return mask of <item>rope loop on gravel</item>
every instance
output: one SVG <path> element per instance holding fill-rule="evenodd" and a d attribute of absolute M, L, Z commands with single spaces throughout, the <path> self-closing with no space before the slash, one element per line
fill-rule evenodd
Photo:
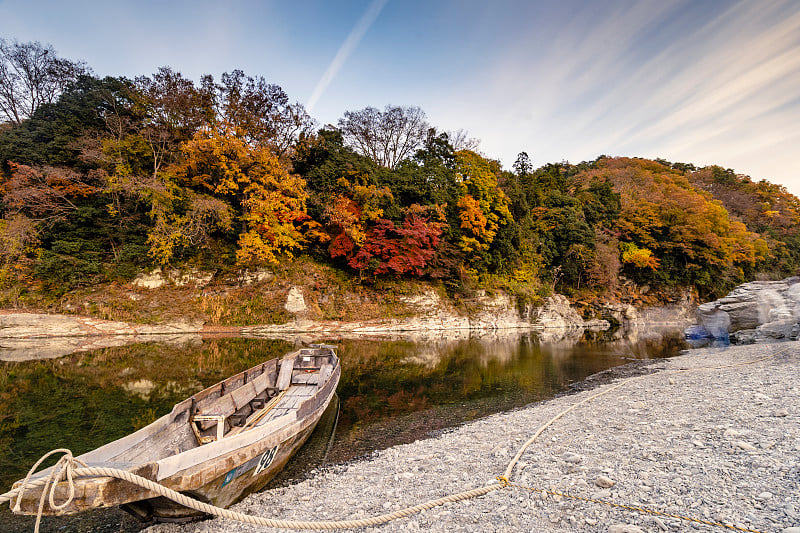
<path fill-rule="evenodd" d="M 46 499 L 53 510 L 63 509 L 71 503 L 75 494 L 74 479 L 84 477 L 110 477 L 123 480 L 167 498 L 179 504 L 203 513 L 248 524 L 277 528 L 307 530 L 351 529 L 378 525 L 409 516 L 448 503 L 453 503 L 485 495 L 496 490 L 511 487 L 521 488 L 653 514 L 658 514 L 743 531 L 755 531 L 642 509 L 634 507 L 567 495 L 513 484 L 510 480 L 514 468 L 522 456 L 538 437 L 557 420 L 586 403 L 620 388 L 630 382 L 651 375 L 646 374 L 630 378 L 590 396 L 563 410 L 539 428 L 533 436 L 519 448 L 518 452 L 509 463 L 503 475 L 496 477 L 496 483 L 450 495 L 386 514 L 357 520 L 317 521 L 282 520 L 244 514 L 204 503 L 145 478 L 124 470 L 101 467 L 89 467 L 83 461 L 76 459 L 69 449 L 57 449 L 47 453 L 34 464 L 19 487 L 0 495 L 0 504 L 16 499 L 12 510 L 19 513 L 24 494 L 27 490 L 42 486 L 34 533 L 38 533 Z M 766 360 L 788 351 L 787 347 L 757 359 L 714 367 L 704 367 L 681 369 L 661 373 L 667 375 L 704 370 L 716 370 L 752 364 Z M 48 458 L 59 453 L 63 454 L 53 467 L 48 477 L 30 480 L 37 468 Z M 69 493 L 67 499 L 58 505 L 54 502 L 56 487 L 60 481 L 67 481 Z"/>
<path fill-rule="evenodd" d="M 74 478 L 76 464 L 86 467 L 86 463 L 74 457 L 70 450 L 62 448 L 50 451 L 40 458 L 30 469 L 20 487 L 6 494 L 0 495 L 0 504 L 12 499 L 15 491 L 17 497 L 12 510 L 16 513 L 20 512 L 24 494 L 27 488 L 41 485 L 45 486 L 40 497 L 35 526 L 35 532 L 38 533 L 45 502 L 47 499 L 52 510 L 60 510 L 65 508 L 73 501 L 75 494 Z M 50 457 L 59 453 L 63 454 L 52 468 L 48 477 L 31 483 L 30 478 L 44 461 Z M 67 499 L 61 504 L 55 504 L 55 492 L 57 484 L 64 479 L 67 481 L 69 491 Z"/>

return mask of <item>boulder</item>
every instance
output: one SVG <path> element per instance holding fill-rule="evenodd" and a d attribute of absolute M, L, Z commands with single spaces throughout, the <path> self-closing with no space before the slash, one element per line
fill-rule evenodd
<path fill-rule="evenodd" d="M 163 276 L 161 268 L 155 268 L 154 270 L 148 273 L 141 273 L 132 281 L 132 285 L 138 287 L 149 289 L 155 289 L 164 286 L 167 282 L 166 278 Z"/>
<path fill-rule="evenodd" d="M 623 324 L 636 319 L 640 318 L 638 310 L 631 304 L 608 302 L 601 307 L 601 316 L 605 319 L 618 324 Z"/>
<path fill-rule="evenodd" d="M 734 333 L 732 339 L 738 343 L 746 343 L 785 339 L 796 340 L 800 332 L 800 277 L 795 276 L 779 281 L 758 281 L 743 284 L 737 287 L 726 296 L 715 301 L 702 304 L 697 309 L 697 319 L 712 336 L 717 337 L 725 336 L 729 332 Z"/>
<path fill-rule="evenodd" d="M 292 286 L 287 295 L 287 299 L 284 308 L 291 313 L 302 313 L 308 309 L 304 299 L 302 289 L 296 286 Z"/>
<path fill-rule="evenodd" d="M 240 286 L 247 286 L 256 283 L 271 281 L 275 277 L 273 272 L 265 269 L 259 269 L 252 271 L 246 269 L 239 271 L 236 280 Z"/>
<path fill-rule="evenodd" d="M 159 266 L 150 272 L 140 274 L 130 283 L 136 287 L 150 289 L 156 289 L 162 287 L 170 282 L 179 287 L 189 285 L 193 285 L 199 287 L 205 287 L 213 278 L 215 272 L 200 271 L 194 268 L 183 271 L 175 269 L 163 271 Z"/>

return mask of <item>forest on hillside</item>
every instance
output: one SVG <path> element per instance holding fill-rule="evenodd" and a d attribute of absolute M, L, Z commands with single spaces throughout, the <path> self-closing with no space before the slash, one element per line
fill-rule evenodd
<path fill-rule="evenodd" d="M 689 164 L 605 156 L 577 164 L 559 161 L 535 169 L 524 151 L 509 170 L 478 150 L 478 143 L 461 132 L 445 132 L 429 124 L 422 109 L 405 105 L 347 111 L 337 124 L 320 126 L 276 84 L 238 70 L 193 81 L 168 67 L 134 78 L 95 76 L 85 64 L 60 58 L 49 45 L 0 41 L 0 288 L 25 287 L 57 296 L 79 287 L 132 279 L 140 271 L 160 265 L 191 266 L 223 272 L 281 264 L 299 257 L 330 265 L 367 285 L 379 279 L 437 279 L 452 292 L 491 284 L 522 296 L 610 290 L 622 276 L 639 284 L 660 287 L 695 287 L 702 295 L 716 296 L 743 281 L 796 274 L 800 265 L 800 201 L 779 185 L 758 181 L 718 166 L 699 168 Z"/>

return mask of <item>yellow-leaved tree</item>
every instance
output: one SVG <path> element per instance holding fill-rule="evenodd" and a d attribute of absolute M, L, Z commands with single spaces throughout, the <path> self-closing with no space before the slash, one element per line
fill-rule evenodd
<path fill-rule="evenodd" d="M 224 122 L 215 127 L 204 127 L 182 146 L 184 159 L 177 167 L 176 172 L 182 185 L 201 188 L 231 203 L 241 225 L 236 255 L 239 263 L 278 263 L 277 256 L 282 254 L 290 257 L 304 246 L 304 237 L 299 226 L 310 223 L 306 208 L 305 180 L 289 173 L 269 147 L 248 142 L 245 136 L 237 127 Z"/>
<path fill-rule="evenodd" d="M 509 199 L 497 185 L 497 175 L 500 165 L 495 161 L 490 161 L 469 150 L 456 151 L 456 176 L 460 183 L 461 193 L 457 204 L 459 211 L 462 233 L 459 243 L 462 250 L 468 253 L 477 254 L 488 251 L 500 227 L 513 219 L 509 209 Z"/>

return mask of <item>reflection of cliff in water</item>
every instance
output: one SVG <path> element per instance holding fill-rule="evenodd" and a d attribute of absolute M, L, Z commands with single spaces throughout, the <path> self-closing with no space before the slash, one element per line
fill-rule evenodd
<path fill-rule="evenodd" d="M 536 334 L 490 340 L 484 337 L 455 341 L 368 343 L 340 339 L 343 371 L 339 392 L 342 402 L 340 425 L 333 455 L 334 460 L 344 460 L 377 447 L 411 441 L 422 435 L 478 417 L 548 398 L 590 375 L 634 359 L 673 356 L 686 347 L 681 330 L 665 331 L 658 335 L 651 333 L 632 339 L 620 338 L 612 332 L 594 332 L 550 343 L 542 343 Z"/>
<path fill-rule="evenodd" d="M 179 347 L 198 345 L 203 342 L 200 334 L 160 334 L 158 335 L 90 335 L 51 337 L 17 338 L 0 338 L 0 361 L 26 361 L 57 358 L 77 353 L 81 353 L 105 348 L 118 347 L 139 343 L 152 342 Z"/>
<path fill-rule="evenodd" d="M 449 353 L 456 351 L 465 343 L 481 346 L 476 352 L 476 356 L 484 365 L 492 361 L 506 364 L 513 359 L 524 345 L 537 346 L 544 353 L 554 358 L 568 357 L 574 354 L 577 349 L 596 353 L 600 352 L 625 358 L 644 359 L 675 356 L 681 350 L 687 348 L 682 331 L 673 327 L 632 328 L 609 330 L 592 330 L 580 328 L 560 329 L 520 333 L 512 337 L 506 335 L 493 337 L 486 335 L 457 340 L 445 339 L 414 342 L 414 351 L 403 362 L 434 368 Z"/>

